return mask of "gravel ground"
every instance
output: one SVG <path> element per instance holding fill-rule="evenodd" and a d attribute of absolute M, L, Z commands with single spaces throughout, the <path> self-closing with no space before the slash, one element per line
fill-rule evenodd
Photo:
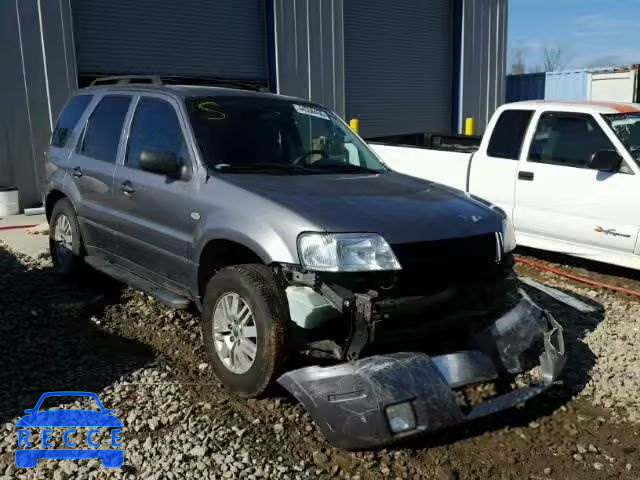
<path fill-rule="evenodd" d="M 241 402 L 227 395 L 212 375 L 201 346 L 198 316 L 193 312 L 175 312 L 142 294 L 96 277 L 80 285 L 62 282 L 52 273 L 48 260 L 31 260 L 12 254 L 0 246 L 0 338 L 3 346 L 0 361 L 0 478 L 108 478 L 347 478 L 354 479 L 385 478 L 417 479 L 518 478 L 541 479 L 582 478 L 638 478 L 640 466 L 638 348 L 637 301 L 615 294 L 585 288 L 526 268 L 521 271 L 597 307 L 597 312 L 584 315 L 527 287 L 527 291 L 565 326 L 568 360 L 565 384 L 530 402 L 526 407 L 429 436 L 422 440 L 392 449 L 370 452 L 343 452 L 330 447 L 303 409 L 287 396 Z M 105 470 L 97 460 L 70 461 L 42 460 L 34 470 L 18 470 L 13 463 L 17 437 L 15 423 L 25 408 L 32 408 L 42 392 L 57 390 L 84 390 L 96 392 L 107 408 L 113 408 L 125 425 L 121 431 L 126 463 L 121 469 Z"/>
<path fill-rule="evenodd" d="M 573 335 L 581 338 L 581 341 L 591 353 L 595 361 L 589 371 L 586 385 L 580 392 L 580 396 L 590 399 L 594 404 L 613 410 L 613 414 L 640 424 L 640 347 L 640 322 L 640 301 L 633 298 L 569 281 L 553 274 L 520 266 L 521 273 L 535 275 L 539 281 L 582 299 L 599 308 L 596 314 L 582 315 L 582 321 L 570 324 L 569 328 L 575 329 Z M 575 381 L 575 370 L 569 370 L 568 375 L 573 375 Z"/>

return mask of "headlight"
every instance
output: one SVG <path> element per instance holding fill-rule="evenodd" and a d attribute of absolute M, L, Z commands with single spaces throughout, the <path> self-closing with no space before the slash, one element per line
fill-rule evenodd
<path fill-rule="evenodd" d="M 509 253 L 516 248 L 516 240 L 515 231 L 512 223 L 507 216 L 502 220 L 502 231 L 503 249 L 505 253 Z"/>
<path fill-rule="evenodd" d="M 301 261 L 303 266 L 311 270 L 337 272 L 377 271 L 389 270 L 400 270 L 401 267 L 390 246 L 380 235 L 371 233 L 337 233 L 333 234 L 315 233 L 304 233 L 298 237 L 298 247 Z"/>

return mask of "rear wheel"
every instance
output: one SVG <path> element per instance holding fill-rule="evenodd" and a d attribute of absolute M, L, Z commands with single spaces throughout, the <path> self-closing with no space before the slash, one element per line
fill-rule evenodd
<path fill-rule="evenodd" d="M 283 294 L 278 286 L 270 269 L 264 265 L 248 264 L 225 268 L 212 277 L 207 287 L 203 302 L 202 319 L 204 343 L 214 371 L 217 376 L 233 393 L 246 398 L 259 396 L 267 390 L 286 366 L 288 341 L 287 332 L 288 312 Z"/>
<path fill-rule="evenodd" d="M 75 211 L 70 201 L 66 198 L 62 198 L 54 205 L 50 219 L 49 243 L 51 256 L 54 267 L 59 274 L 71 277 L 80 273 L 84 266 L 83 256 L 84 250 L 80 233 L 79 225 Z"/>

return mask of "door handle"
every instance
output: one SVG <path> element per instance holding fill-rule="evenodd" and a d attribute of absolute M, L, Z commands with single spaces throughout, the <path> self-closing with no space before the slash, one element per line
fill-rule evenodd
<path fill-rule="evenodd" d="M 78 166 L 77 166 L 71 169 L 71 175 L 77 178 L 82 177 L 83 173 L 81 168 Z"/>
<path fill-rule="evenodd" d="M 519 172 L 518 173 L 518 179 L 520 180 L 533 181 L 534 179 L 534 173 L 532 172 L 525 171 L 521 171 Z"/>
<path fill-rule="evenodd" d="M 127 196 L 132 194 L 135 193 L 135 189 L 131 183 L 130 181 L 125 181 L 120 185 L 120 189 L 123 194 L 127 195 Z"/>

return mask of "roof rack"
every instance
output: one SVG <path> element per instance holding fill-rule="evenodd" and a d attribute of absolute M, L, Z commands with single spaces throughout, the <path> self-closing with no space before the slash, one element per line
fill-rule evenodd
<path fill-rule="evenodd" d="M 260 82 L 247 80 L 246 81 L 221 78 L 217 77 L 180 76 L 163 76 L 162 80 L 164 84 L 183 85 L 214 86 L 247 90 L 262 92 L 269 92 L 270 90 Z"/>
<path fill-rule="evenodd" d="M 143 84 L 162 85 L 163 83 L 159 76 L 147 75 L 130 75 L 128 76 L 113 76 L 97 78 L 91 82 L 90 86 L 112 85 Z"/>
<path fill-rule="evenodd" d="M 169 76 L 150 75 L 124 75 L 118 76 L 101 77 L 94 79 L 89 86 L 124 85 L 140 84 L 145 85 L 188 85 L 211 86 L 216 86 L 263 92 L 269 92 L 269 89 L 259 82 L 251 81 L 242 81 L 229 79 L 210 77 Z"/>

